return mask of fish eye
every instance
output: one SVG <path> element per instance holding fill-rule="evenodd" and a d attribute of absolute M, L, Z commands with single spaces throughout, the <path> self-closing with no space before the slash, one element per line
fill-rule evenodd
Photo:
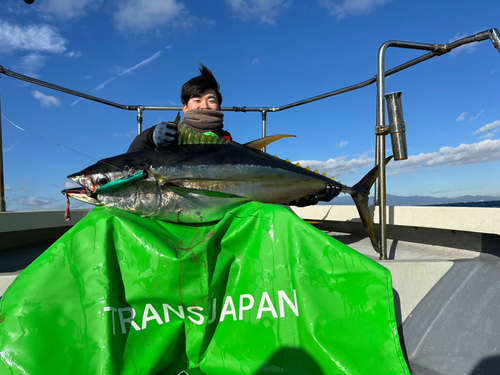
<path fill-rule="evenodd" d="M 108 177 L 104 175 L 101 175 L 96 178 L 96 184 L 100 186 L 102 186 L 106 185 L 110 181 Z"/>

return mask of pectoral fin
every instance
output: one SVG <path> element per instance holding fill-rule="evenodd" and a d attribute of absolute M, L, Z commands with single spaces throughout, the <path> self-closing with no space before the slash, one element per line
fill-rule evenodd
<path fill-rule="evenodd" d="M 171 191 L 181 195 L 185 195 L 190 193 L 209 197 L 222 198 L 245 198 L 238 195 L 222 192 L 210 190 L 198 189 L 182 187 L 178 186 L 168 185 L 164 185 Z"/>

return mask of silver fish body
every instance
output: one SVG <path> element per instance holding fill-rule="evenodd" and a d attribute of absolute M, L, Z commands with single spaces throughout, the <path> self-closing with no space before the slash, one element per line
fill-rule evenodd
<path fill-rule="evenodd" d="M 173 222 L 190 223 L 201 223 L 219 220 L 233 208 L 250 201 L 281 204 L 304 198 L 313 204 L 320 200 L 329 201 L 342 192 L 350 194 L 355 202 L 362 222 L 368 232 L 374 246 L 378 248 L 368 208 L 368 197 L 371 187 L 378 176 L 378 167 L 373 168 L 354 187 L 348 187 L 319 174 L 250 147 L 237 144 L 223 145 L 219 144 L 189 145 L 174 146 L 162 149 L 131 152 L 102 160 L 67 177 L 79 184 L 80 188 L 62 190 L 63 194 L 90 204 L 117 208 L 145 217 Z"/>
<path fill-rule="evenodd" d="M 181 145 L 162 150 L 132 152 L 105 159 L 83 170 L 67 177 L 83 186 L 83 189 L 69 189 L 64 191 L 71 197 L 91 204 L 117 208 L 146 217 L 174 222 L 195 223 L 219 220 L 228 212 L 241 204 L 251 201 L 257 201 L 265 203 L 286 203 L 304 197 L 318 194 L 328 186 L 335 186 L 340 193 L 341 185 L 327 178 L 257 150 L 238 145 Z M 98 189 L 112 181 L 126 177 L 142 170 L 148 172 L 150 177 L 99 195 Z"/>

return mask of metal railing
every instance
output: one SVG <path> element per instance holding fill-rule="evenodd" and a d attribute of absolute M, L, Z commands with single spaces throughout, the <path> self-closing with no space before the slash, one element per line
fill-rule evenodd
<path fill-rule="evenodd" d="M 266 137 L 267 116 L 268 112 L 278 112 L 344 93 L 362 88 L 377 82 L 377 108 L 375 132 L 376 136 L 376 163 L 379 167 L 379 176 L 378 183 L 375 187 L 375 204 L 380 205 L 380 259 L 387 259 L 386 177 L 385 168 L 385 162 L 379 162 L 385 160 L 385 136 L 389 134 L 391 128 L 385 125 L 385 78 L 396 73 L 436 56 L 442 55 L 449 52 L 453 49 L 472 42 L 478 42 L 489 38 L 500 53 L 500 32 L 494 28 L 473 35 L 462 38 L 447 44 L 431 44 L 397 41 L 388 41 L 380 47 L 378 55 L 378 71 L 376 76 L 365 81 L 306 99 L 277 107 L 222 107 L 221 111 L 246 112 L 260 112 L 262 117 L 262 136 Z M 179 106 L 164 106 L 126 105 L 113 102 L 94 96 L 53 84 L 14 72 L 6 69 L 0 65 L 0 73 L 16 79 L 42 86 L 120 109 L 137 111 L 137 118 L 138 134 L 142 131 L 143 110 L 168 110 L 179 111 L 183 108 Z M 390 47 L 426 50 L 430 52 L 395 67 L 385 72 L 385 51 Z M 0 115 L 0 211 L 6 211 L 4 184 L 2 134 L 2 120 Z"/>

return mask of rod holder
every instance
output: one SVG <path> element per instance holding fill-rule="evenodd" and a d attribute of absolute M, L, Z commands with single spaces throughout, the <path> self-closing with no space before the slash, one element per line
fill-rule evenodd
<path fill-rule="evenodd" d="M 402 92 L 393 92 L 385 95 L 388 110 L 389 124 L 389 132 L 391 135 L 391 141 L 394 158 L 396 160 L 403 160 L 408 159 L 408 155 L 406 137 L 406 129 L 403 114 L 402 103 L 401 98 Z"/>

